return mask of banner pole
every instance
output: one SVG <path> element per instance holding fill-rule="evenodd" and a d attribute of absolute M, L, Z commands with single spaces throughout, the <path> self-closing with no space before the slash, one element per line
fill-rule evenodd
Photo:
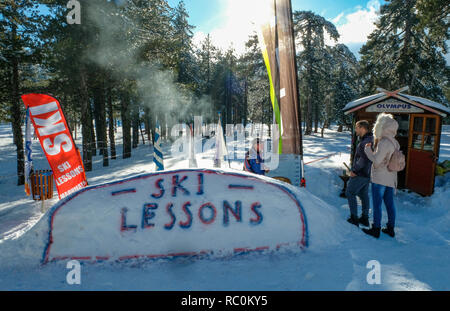
<path fill-rule="evenodd" d="M 40 176 L 40 185 L 41 201 L 41 212 L 44 213 L 44 204 L 45 198 L 43 182 L 43 175 L 41 171 Z"/>

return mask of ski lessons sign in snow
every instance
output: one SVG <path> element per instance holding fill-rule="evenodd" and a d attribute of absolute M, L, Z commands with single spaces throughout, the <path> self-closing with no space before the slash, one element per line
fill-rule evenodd
<path fill-rule="evenodd" d="M 190 170 L 169 171 L 140 176 L 118 182 L 85 188 L 65 199 L 51 209 L 49 215 L 49 233 L 43 256 L 43 264 L 50 261 L 71 259 L 96 261 L 101 260 L 124 260 L 134 258 L 154 258 L 213 254 L 218 256 L 252 251 L 275 250 L 284 246 L 307 247 L 307 231 L 306 218 L 301 204 L 291 189 L 279 182 L 249 174 L 234 173 L 217 170 L 190 169 Z"/>

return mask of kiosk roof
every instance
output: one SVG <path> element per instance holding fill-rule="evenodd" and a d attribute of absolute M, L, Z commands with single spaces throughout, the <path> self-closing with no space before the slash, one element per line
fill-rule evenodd
<path fill-rule="evenodd" d="M 450 114 L 450 108 L 443 105 L 427 99 L 421 97 L 409 95 L 401 93 L 398 93 L 399 96 L 404 98 L 421 104 L 431 108 L 439 110 L 448 114 Z M 362 98 L 356 100 L 349 103 L 344 107 L 343 111 L 347 111 L 369 102 L 381 98 L 387 94 L 382 92 L 377 94 L 372 95 Z"/>

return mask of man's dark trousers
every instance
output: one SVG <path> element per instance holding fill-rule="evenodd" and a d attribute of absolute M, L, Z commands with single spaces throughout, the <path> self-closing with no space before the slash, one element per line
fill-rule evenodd
<path fill-rule="evenodd" d="M 348 183 L 346 193 L 350 209 L 351 215 L 355 217 L 359 216 L 358 215 L 357 202 L 356 195 L 361 199 L 362 207 L 362 217 L 368 217 L 370 206 L 370 202 L 368 192 L 369 191 L 370 179 L 369 177 L 355 176 L 357 177 L 351 177 Z"/>

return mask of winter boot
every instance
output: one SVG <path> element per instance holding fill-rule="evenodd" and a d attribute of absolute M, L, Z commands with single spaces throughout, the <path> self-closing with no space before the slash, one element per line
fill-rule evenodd
<path fill-rule="evenodd" d="M 382 232 L 386 234 L 387 234 L 393 238 L 395 237 L 395 232 L 393 227 L 391 226 L 387 226 L 387 227 L 382 229 Z"/>
<path fill-rule="evenodd" d="M 380 228 L 375 227 L 372 225 L 371 229 L 367 229 L 363 228 L 363 232 L 376 238 L 379 238 L 380 236 Z"/>
<path fill-rule="evenodd" d="M 347 219 L 347 223 L 348 221 L 349 223 L 357 226 L 358 228 L 359 226 L 359 222 L 357 216 L 351 215 L 350 218 Z"/>
<path fill-rule="evenodd" d="M 360 224 L 364 226 L 368 227 L 370 226 L 368 218 L 368 216 L 361 216 L 358 220 L 359 224 Z"/>

